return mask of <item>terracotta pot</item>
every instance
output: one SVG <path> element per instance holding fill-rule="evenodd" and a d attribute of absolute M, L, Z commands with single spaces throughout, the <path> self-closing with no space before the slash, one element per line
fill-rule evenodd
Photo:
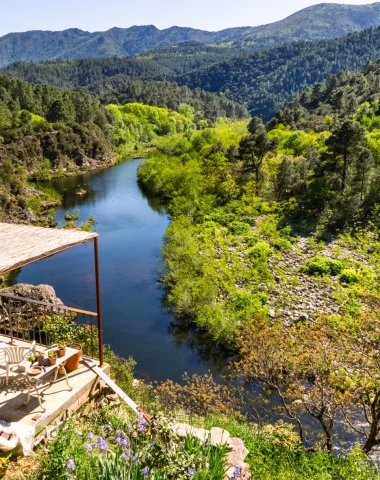
<path fill-rule="evenodd" d="M 76 370 L 78 368 L 82 353 L 82 349 L 81 345 L 77 344 L 74 343 L 67 346 L 70 348 L 78 350 L 78 353 L 75 354 L 66 360 L 65 368 L 67 372 L 71 372 Z"/>
<path fill-rule="evenodd" d="M 55 365 L 57 360 L 57 357 L 49 357 L 49 360 L 51 365 Z"/>
<path fill-rule="evenodd" d="M 66 350 L 67 349 L 61 349 L 57 352 L 59 352 L 59 356 L 61 357 L 65 356 Z"/>
<path fill-rule="evenodd" d="M 39 366 L 43 366 L 44 365 L 45 357 L 39 356 L 38 355 L 37 360 Z"/>

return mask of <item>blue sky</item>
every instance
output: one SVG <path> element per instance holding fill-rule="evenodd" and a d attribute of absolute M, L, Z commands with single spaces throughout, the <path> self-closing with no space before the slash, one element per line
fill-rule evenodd
<path fill-rule="evenodd" d="M 115 26 L 122 27 L 128 27 L 134 25 L 154 24 L 159 28 L 166 28 L 173 25 L 186 26 L 207 30 L 218 30 L 234 26 L 251 26 L 260 25 L 282 19 L 298 10 L 320 2 L 304 0 L 140 0 L 0 0 L 0 35 L 12 32 L 40 29 L 41 30 L 62 30 L 71 27 L 75 27 L 90 31 L 103 31 Z M 336 3 L 367 4 L 368 0 L 360 1 L 336 0 L 329 3 Z"/>

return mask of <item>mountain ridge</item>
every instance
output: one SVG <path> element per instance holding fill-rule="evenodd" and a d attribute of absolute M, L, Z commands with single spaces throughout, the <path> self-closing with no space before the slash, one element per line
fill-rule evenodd
<path fill-rule="evenodd" d="M 189 41 L 238 48 L 258 50 L 298 40 L 314 40 L 339 37 L 354 32 L 380 25 L 380 2 L 365 5 L 319 4 L 303 9 L 277 22 L 254 27 L 232 27 L 218 31 L 206 31 L 189 27 L 174 26 L 161 30 L 153 25 L 135 25 L 128 28 L 114 27 L 106 31 L 90 32 L 73 27 L 62 31 L 53 31 L 37 30 L 9 33 L 0 38 L 0 68 L 18 61 L 36 61 L 110 57 L 115 56 L 121 57 L 134 55 L 143 51 L 167 47 Z"/>

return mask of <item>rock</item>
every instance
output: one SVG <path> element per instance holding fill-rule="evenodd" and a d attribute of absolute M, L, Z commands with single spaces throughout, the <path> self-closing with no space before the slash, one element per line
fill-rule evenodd
<path fill-rule="evenodd" d="M 238 454 L 244 461 L 249 452 L 247 448 L 245 447 L 244 443 L 240 438 L 234 437 L 230 437 L 227 443 L 228 445 L 237 456 Z"/>
<path fill-rule="evenodd" d="M 270 318 L 274 319 L 276 317 L 276 313 L 274 309 L 270 309 L 268 313 Z"/>
<path fill-rule="evenodd" d="M 1 290 L 0 291 L 2 292 L 17 296 L 39 301 L 53 304 L 58 305 L 63 305 L 63 303 L 56 295 L 55 291 L 53 287 L 49 285 L 45 285 L 41 284 L 36 286 L 28 284 L 18 284 Z"/>
<path fill-rule="evenodd" d="M 213 446 L 222 445 L 226 444 L 227 443 L 229 438 L 230 438 L 230 433 L 225 430 L 217 427 L 213 427 L 210 432 L 211 434 L 211 439 L 210 441 Z"/>
<path fill-rule="evenodd" d="M 132 387 L 135 388 L 136 388 L 140 385 L 140 381 L 136 379 L 134 379 L 132 383 Z"/>
<path fill-rule="evenodd" d="M 182 438 L 184 438 L 189 435 L 192 435 L 196 437 L 202 441 L 206 441 L 209 437 L 210 433 L 209 431 L 202 428 L 196 428 L 191 426 L 187 424 L 178 423 L 174 425 L 173 429 L 178 436 Z"/>

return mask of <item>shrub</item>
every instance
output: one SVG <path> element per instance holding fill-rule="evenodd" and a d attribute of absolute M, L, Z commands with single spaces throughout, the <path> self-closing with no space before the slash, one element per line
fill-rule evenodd
<path fill-rule="evenodd" d="M 247 256 L 252 259 L 261 260 L 266 260 L 273 254 L 273 250 L 272 250 L 267 242 L 263 241 L 259 242 L 253 247 L 247 251 Z"/>
<path fill-rule="evenodd" d="M 233 234 L 237 235 L 241 235 L 250 231 L 250 225 L 247 223 L 242 222 L 238 221 L 233 221 L 229 226 L 229 227 Z"/>
<path fill-rule="evenodd" d="M 306 262 L 302 269 L 302 271 L 310 275 L 317 276 L 330 275 L 335 276 L 339 274 L 343 270 L 343 266 L 342 262 L 328 258 L 320 256 L 316 256 Z"/>
<path fill-rule="evenodd" d="M 349 284 L 353 283 L 357 283 L 360 281 L 360 277 L 358 273 L 355 270 L 351 269 L 344 269 L 341 274 L 339 278 L 340 282 L 343 283 Z"/>

